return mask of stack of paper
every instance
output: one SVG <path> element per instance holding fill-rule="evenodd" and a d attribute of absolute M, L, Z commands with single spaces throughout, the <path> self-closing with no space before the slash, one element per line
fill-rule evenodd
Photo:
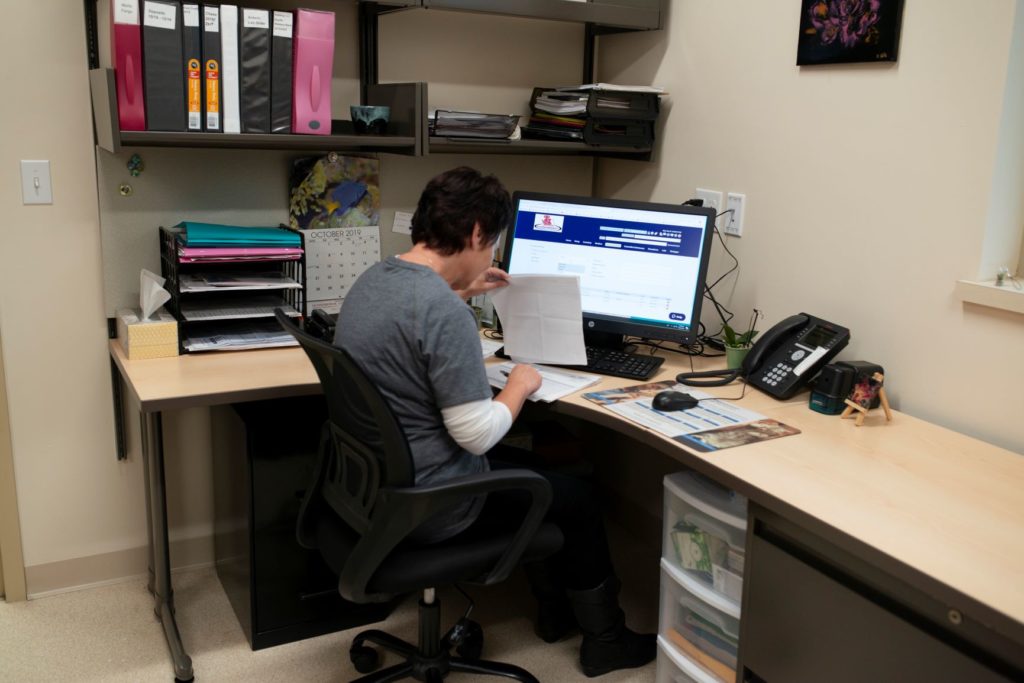
<path fill-rule="evenodd" d="M 584 114 L 587 109 L 588 94 L 584 93 L 563 92 L 552 90 L 541 92 L 534 101 L 535 109 L 548 113 L 561 115 L 576 114 Z"/>
<path fill-rule="evenodd" d="M 184 348 L 191 352 L 218 350 L 244 350 L 298 345 L 298 343 L 290 333 L 281 328 L 275 319 L 264 323 L 258 322 L 240 325 L 235 321 L 222 327 L 214 325 L 204 328 L 202 332 L 196 331 L 189 332 L 183 343 Z"/>
<path fill-rule="evenodd" d="M 235 272 L 231 273 L 192 273 L 182 274 L 179 279 L 180 291 L 184 293 L 224 291 L 231 290 L 257 290 L 298 289 L 303 286 L 292 278 L 280 272 L 254 273 Z"/>
<path fill-rule="evenodd" d="M 474 112 L 436 110 L 432 118 L 431 129 L 431 135 L 446 137 L 507 138 L 511 137 L 516 133 L 518 125 L 518 115 L 492 114 Z"/>
<path fill-rule="evenodd" d="M 179 263 L 236 262 L 242 261 L 251 262 L 281 261 L 300 260 L 304 249 L 297 247 L 187 247 L 179 243 L 177 250 Z"/>
<path fill-rule="evenodd" d="M 540 389 L 528 397 L 530 401 L 552 402 L 568 395 L 575 393 L 600 381 L 602 376 L 539 365 L 534 365 L 542 379 L 542 385 Z M 516 365 L 513 361 L 500 364 L 488 366 L 486 372 L 491 386 L 500 389 L 504 388 L 509 374 Z"/>

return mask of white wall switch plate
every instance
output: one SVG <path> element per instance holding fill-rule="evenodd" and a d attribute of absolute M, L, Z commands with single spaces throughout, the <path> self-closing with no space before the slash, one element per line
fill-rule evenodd
<path fill-rule="evenodd" d="M 696 191 L 696 198 L 702 199 L 704 203 L 703 206 L 713 208 L 717 213 L 721 212 L 723 203 L 723 193 L 719 191 L 697 188 Z"/>
<path fill-rule="evenodd" d="M 50 175 L 50 162 L 46 160 L 21 160 L 21 169 L 23 196 L 23 204 L 52 204 L 52 189 Z"/>

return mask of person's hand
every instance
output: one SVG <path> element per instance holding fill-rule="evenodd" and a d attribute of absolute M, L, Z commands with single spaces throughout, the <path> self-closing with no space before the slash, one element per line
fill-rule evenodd
<path fill-rule="evenodd" d="M 541 387 L 542 381 L 541 375 L 533 366 L 525 364 L 516 364 L 508 376 L 506 386 L 520 389 L 524 392 L 524 396 L 528 396 L 534 393 Z"/>
<path fill-rule="evenodd" d="M 467 299 L 500 288 L 510 285 L 508 273 L 497 267 L 489 267 L 484 271 L 464 289 L 457 292 L 462 299 Z"/>

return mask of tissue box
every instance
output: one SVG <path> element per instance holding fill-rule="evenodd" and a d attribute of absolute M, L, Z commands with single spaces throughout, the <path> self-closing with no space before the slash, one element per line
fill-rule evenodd
<path fill-rule="evenodd" d="M 130 309 L 122 309 L 117 311 L 117 334 L 128 360 L 159 358 L 179 355 L 178 336 L 178 324 L 174 317 L 162 307 L 153 317 L 151 321 L 142 322 L 138 311 Z"/>

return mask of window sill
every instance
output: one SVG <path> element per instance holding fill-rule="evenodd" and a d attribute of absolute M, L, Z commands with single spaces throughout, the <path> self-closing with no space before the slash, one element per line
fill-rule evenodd
<path fill-rule="evenodd" d="M 1011 282 L 998 287 L 992 281 L 982 282 L 963 280 L 959 280 L 956 284 L 955 293 L 962 301 L 1010 311 L 1020 314 L 1024 314 L 1024 290 L 1016 289 Z"/>

